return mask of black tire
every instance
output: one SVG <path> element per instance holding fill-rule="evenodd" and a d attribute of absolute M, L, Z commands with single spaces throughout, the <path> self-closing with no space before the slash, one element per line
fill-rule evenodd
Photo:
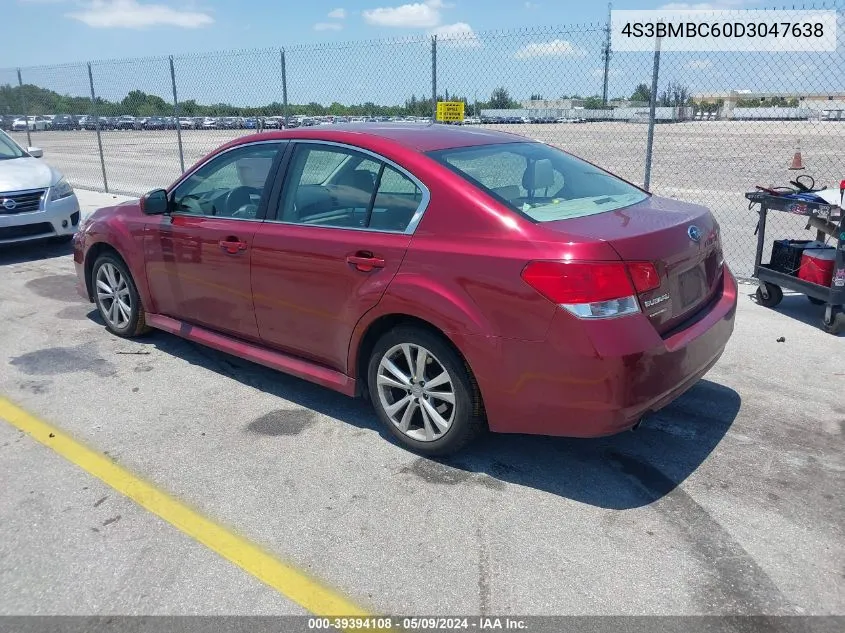
<path fill-rule="evenodd" d="M 764 281 L 768 297 L 769 298 L 764 297 L 760 288 L 758 287 L 755 295 L 757 303 L 762 306 L 772 308 L 778 305 L 783 300 L 783 294 L 782 289 L 778 286 Z"/>
<path fill-rule="evenodd" d="M 128 338 L 136 337 L 148 332 L 150 328 L 145 324 L 145 311 L 135 283 L 126 265 L 120 257 L 113 253 L 104 253 L 95 260 L 91 273 L 91 284 L 97 309 L 108 330 L 119 337 Z M 115 325 L 109 317 L 103 301 L 97 291 L 97 281 L 99 270 L 108 264 L 115 267 L 125 281 L 130 301 L 130 313 L 127 322 L 121 325 Z"/>
<path fill-rule="evenodd" d="M 827 319 L 826 314 L 822 321 L 822 328 L 826 333 L 836 335 L 842 331 L 845 319 L 845 315 L 840 312 L 833 312 L 830 320 Z"/>
<path fill-rule="evenodd" d="M 807 298 L 810 302 L 811 303 L 815 305 L 823 305 L 826 303 L 825 301 L 808 295 Z"/>
<path fill-rule="evenodd" d="M 403 446 L 416 453 L 428 456 L 443 456 L 458 452 L 487 429 L 483 404 L 478 386 L 467 363 L 443 337 L 427 329 L 409 325 L 401 325 L 383 335 L 374 347 L 368 363 L 367 382 L 370 399 L 379 418 L 394 438 Z M 379 367 L 383 357 L 396 346 L 405 343 L 421 347 L 429 352 L 448 374 L 453 390 L 455 402 L 451 424 L 448 429 L 435 439 L 428 441 L 414 439 L 398 428 L 382 405 L 377 382 Z M 419 396 L 416 401 L 421 402 Z"/>

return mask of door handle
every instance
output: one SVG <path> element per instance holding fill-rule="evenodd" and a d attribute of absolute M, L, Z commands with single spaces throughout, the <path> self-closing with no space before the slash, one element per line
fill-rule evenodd
<path fill-rule="evenodd" d="M 382 258 L 374 256 L 371 252 L 360 251 L 352 255 L 347 256 L 346 261 L 358 270 L 362 272 L 371 272 L 372 270 L 385 267 L 385 260 Z"/>
<path fill-rule="evenodd" d="M 221 239 L 218 243 L 221 249 L 222 249 L 229 254 L 236 254 L 247 249 L 247 243 L 239 240 L 233 236 L 225 239 Z"/>

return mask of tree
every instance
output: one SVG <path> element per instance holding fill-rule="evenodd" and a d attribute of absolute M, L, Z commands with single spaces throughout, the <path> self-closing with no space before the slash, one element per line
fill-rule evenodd
<path fill-rule="evenodd" d="M 589 97 L 584 100 L 584 108 L 589 109 L 599 109 L 603 108 L 603 101 L 601 96 L 595 95 L 590 97 Z"/>
<path fill-rule="evenodd" d="M 530 97 L 531 102 L 532 101 L 537 101 L 544 100 L 544 98 L 541 94 L 537 93 L 532 93 Z"/>
<path fill-rule="evenodd" d="M 648 85 L 644 83 L 639 83 L 636 87 L 630 98 L 631 101 L 639 102 L 643 102 L 650 103 L 651 99 L 651 93 L 650 89 Z"/>
<path fill-rule="evenodd" d="M 686 105 L 689 100 L 689 88 L 676 82 L 669 82 L 665 90 L 660 94 L 659 101 L 660 105 L 675 107 Z"/>
<path fill-rule="evenodd" d="M 503 87 L 499 87 L 492 92 L 489 107 L 492 109 L 508 109 L 514 107 L 514 103 L 511 98 L 507 89 Z"/>

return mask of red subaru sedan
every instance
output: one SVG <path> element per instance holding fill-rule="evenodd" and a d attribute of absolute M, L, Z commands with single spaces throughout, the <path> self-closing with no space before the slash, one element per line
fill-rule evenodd
<path fill-rule="evenodd" d="M 657 197 L 560 149 L 515 135 L 456 126 L 383 124 L 267 132 L 234 140 L 205 157 L 167 189 L 151 191 L 139 200 L 96 211 L 76 235 L 74 256 L 81 294 L 95 303 L 109 331 L 128 338 L 156 328 L 317 383 L 350 396 L 369 396 L 380 419 L 401 444 L 431 456 L 457 451 L 481 431 L 590 437 L 612 434 L 634 427 L 645 414 L 663 407 L 687 390 L 719 359 L 732 332 L 737 298 L 737 283 L 723 261 L 718 224 L 706 208 Z"/>

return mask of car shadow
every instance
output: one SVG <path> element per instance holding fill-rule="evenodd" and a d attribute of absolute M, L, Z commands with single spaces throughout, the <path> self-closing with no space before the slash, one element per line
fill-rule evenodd
<path fill-rule="evenodd" d="M 38 240 L 29 242 L 0 245 L 0 265 L 9 265 L 39 260 L 50 259 L 71 255 L 74 249 L 71 242 L 64 243 L 47 240 Z"/>
<path fill-rule="evenodd" d="M 647 417 L 638 430 L 604 438 L 580 439 L 538 436 L 489 434 L 454 457 L 435 459 L 418 457 L 409 469 L 430 483 L 452 483 L 472 477 L 491 488 L 501 488 L 505 483 L 525 486 L 584 503 L 608 509 L 628 509 L 646 505 L 668 494 L 696 470 L 717 446 L 733 423 L 740 409 L 741 399 L 735 390 L 705 379 L 668 407 Z M 377 431 L 386 441 L 395 442 L 376 417 L 368 401 L 350 398 L 302 380 L 162 332 L 155 331 L 141 340 L 161 351 L 254 388 L 357 427 Z M 88 316 L 95 322 L 102 323 L 95 309 Z"/>

